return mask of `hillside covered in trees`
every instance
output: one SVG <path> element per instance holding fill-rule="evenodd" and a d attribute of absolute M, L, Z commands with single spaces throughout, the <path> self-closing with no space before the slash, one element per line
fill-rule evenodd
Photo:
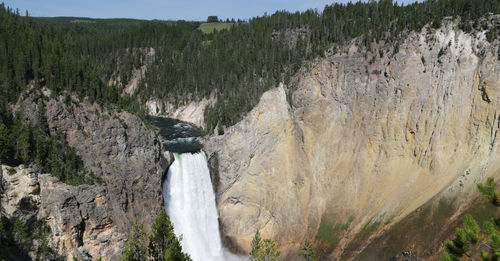
<path fill-rule="evenodd" d="M 141 114 L 141 105 L 152 97 L 178 104 L 207 97 L 214 93 L 218 99 L 215 105 L 207 110 L 205 120 L 210 131 L 216 126 L 232 126 L 255 105 L 263 92 L 281 82 L 288 84 L 305 61 L 339 51 L 342 46 L 354 39 L 369 52 L 372 43 L 384 40 L 389 42 L 397 53 L 398 41 L 406 33 L 419 30 L 430 22 L 435 29 L 440 26 L 442 18 L 459 19 L 460 28 L 467 32 L 487 28 L 478 20 L 482 15 L 500 13 L 500 2 L 495 0 L 449 0 L 429 1 L 402 6 L 389 0 L 383 0 L 379 2 L 339 4 L 327 5 L 322 12 L 311 10 L 293 13 L 281 11 L 269 16 L 258 17 L 245 21 L 239 20 L 228 30 L 205 34 L 198 29 L 199 22 L 146 21 L 126 19 L 31 18 L 2 5 L 0 9 L 0 98 L 3 104 L 15 102 L 20 92 L 31 86 L 37 88 L 46 87 L 54 91 L 54 95 L 67 91 L 100 103 L 115 106 Z M 145 58 L 144 48 L 155 48 L 155 57 L 133 98 L 122 94 L 122 89 L 129 79 L 133 69 L 141 66 Z M 120 76 L 120 83 L 112 85 L 110 79 Z M 495 38 L 497 33 L 495 29 L 488 34 L 490 40 Z"/>

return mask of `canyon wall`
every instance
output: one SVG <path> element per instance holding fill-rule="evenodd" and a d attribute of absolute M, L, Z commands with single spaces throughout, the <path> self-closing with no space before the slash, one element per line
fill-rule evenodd
<path fill-rule="evenodd" d="M 98 177 L 95 184 L 74 186 L 64 184 L 48 174 L 41 173 L 40 170 L 21 166 L 13 169 L 12 174 L 8 174 L 8 167 L 3 165 L 3 187 L 7 187 L 0 210 L 9 219 L 19 218 L 29 225 L 37 220 L 45 222 L 51 233 L 49 246 L 56 253 L 68 260 L 96 260 L 101 257 L 105 260 L 119 260 L 123 251 L 125 242 L 135 220 L 149 232 L 158 212 L 163 210 L 162 183 L 169 161 L 163 154 L 160 139 L 140 118 L 127 112 L 104 108 L 87 100 L 79 101 L 74 96 L 69 103 L 66 98 L 60 97 L 51 98 L 35 92 L 23 97 L 14 109 L 35 124 L 41 103 L 45 104 L 48 123 L 51 133 L 61 132 L 70 146 L 74 148 L 83 161 L 85 168 Z"/>
<path fill-rule="evenodd" d="M 276 239 L 290 259 L 308 237 L 312 240 L 323 256 L 332 259 L 342 256 L 342 260 L 355 257 L 374 239 L 431 200 L 448 200 L 458 214 L 477 197 L 476 184 L 490 177 L 500 177 L 497 132 L 499 128 L 500 64 L 496 48 L 486 41 L 484 33 L 468 34 L 456 29 L 455 23 L 449 22 L 439 30 L 424 29 L 421 33 L 411 33 L 400 42 L 399 51 L 384 43 L 374 44 L 370 52 L 353 44 L 339 53 L 317 61 L 299 76 L 298 85 L 293 91 L 291 105 L 287 102 L 285 92 L 286 86 L 282 85 L 264 94 L 259 104 L 240 122 L 226 131 L 224 135 L 209 137 L 205 143 L 208 155 L 217 155 L 219 184 L 217 190 L 218 206 L 224 241 L 240 251 L 249 252 L 251 240 L 256 230 L 260 229 L 263 237 Z M 353 247 L 361 235 L 364 243 Z"/>

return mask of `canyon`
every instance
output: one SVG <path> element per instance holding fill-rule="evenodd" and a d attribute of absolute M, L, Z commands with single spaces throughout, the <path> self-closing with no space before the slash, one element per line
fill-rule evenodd
<path fill-rule="evenodd" d="M 208 159 L 218 214 L 223 245 L 237 253 L 249 253 L 254 234 L 259 230 L 263 238 L 271 238 L 280 244 L 282 253 L 287 260 L 296 260 L 298 251 L 307 239 L 311 239 L 322 260 L 368 260 L 393 258 L 404 252 L 423 259 L 436 259 L 442 251 L 442 242 L 449 238 L 462 213 L 469 211 L 479 198 L 476 186 L 488 177 L 500 178 L 500 166 L 497 133 L 499 128 L 500 66 L 497 44 L 486 41 L 485 32 L 463 33 L 454 21 L 445 21 L 440 29 L 431 29 L 428 25 L 420 32 L 411 32 L 397 39 L 397 50 L 394 42 L 373 43 L 369 50 L 352 41 L 339 51 L 306 63 L 288 86 L 282 83 L 263 94 L 258 104 L 237 124 L 225 128 L 223 134 L 210 134 L 201 139 Z M 148 231 L 157 212 L 163 210 L 162 183 L 174 156 L 163 149 L 157 132 L 137 116 L 73 97 L 69 103 L 45 90 L 41 92 L 29 92 L 12 108 L 34 123 L 41 103 L 45 104 L 50 132 L 63 131 L 69 145 L 75 148 L 87 168 L 103 179 L 103 184 L 69 186 L 31 166 L 1 167 L 2 213 L 8 219 L 18 215 L 27 224 L 36 219 L 45 220 L 52 233 L 50 246 L 58 254 L 67 258 L 118 260 L 128 234 L 135 219 Z M 177 107 L 154 100 L 146 102 L 150 115 L 173 117 L 203 127 L 205 107 L 214 104 L 215 97 Z M 413 234 L 400 240 L 395 238 L 409 231 Z M 409 226 L 406 231 L 399 228 L 403 225 Z M 425 229 L 439 229 L 432 233 Z"/>
<path fill-rule="evenodd" d="M 372 51 L 373 63 L 365 55 L 369 51 L 358 48 L 355 44 L 346 47 L 344 51 L 316 61 L 298 77 L 298 87 L 292 91 L 291 105 L 287 100 L 286 93 L 287 86 L 282 85 L 265 93 L 258 104 L 241 122 L 227 129 L 223 135 L 215 135 L 205 139 L 205 149 L 208 155 L 216 155 L 218 160 L 218 176 L 217 201 L 224 243 L 244 252 L 250 251 L 250 243 L 257 229 L 266 237 L 275 239 L 289 258 L 293 257 L 306 239 L 312 239 L 324 257 L 333 260 L 361 259 L 358 255 L 371 242 L 427 203 L 436 202 L 447 202 L 453 210 L 449 216 L 439 218 L 446 228 L 479 196 L 475 185 L 490 177 L 499 178 L 498 143 L 496 136 L 499 126 L 500 65 L 496 52 L 485 39 L 484 32 L 471 35 L 458 30 L 453 22 L 448 22 L 439 30 L 425 29 L 419 33 L 411 33 L 400 42 L 399 51 L 394 52 L 391 44 L 374 45 L 374 49 L 384 51 L 380 57 L 377 51 Z M 442 241 L 447 237 L 436 230 L 434 239 L 429 242 L 430 251 L 418 253 L 424 258 L 430 258 L 442 249 Z M 414 241 L 389 254 L 398 255 Z M 363 258 L 371 261 L 374 257 L 368 255 Z"/>

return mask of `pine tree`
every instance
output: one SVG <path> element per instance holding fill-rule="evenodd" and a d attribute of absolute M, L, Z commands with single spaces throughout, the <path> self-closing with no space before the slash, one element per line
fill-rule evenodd
<path fill-rule="evenodd" d="M 476 243 L 479 239 L 480 228 L 476 221 L 470 214 L 466 214 L 464 218 L 464 229 L 467 235 L 467 237 L 468 241 L 472 243 Z"/>
<path fill-rule="evenodd" d="M 275 241 L 271 239 L 261 239 L 259 230 L 258 229 L 252 241 L 251 246 L 252 248 L 250 254 L 250 261 L 274 261 L 281 260 L 281 252 L 277 249 L 279 249 L 279 245 Z"/>
<path fill-rule="evenodd" d="M 189 256 L 182 252 L 182 248 L 178 238 L 174 235 L 173 227 L 168 216 L 164 210 L 161 210 L 156 219 L 154 224 L 153 224 L 151 233 L 149 237 L 149 244 L 148 251 L 150 256 L 152 260 L 157 261 L 186 261 L 191 260 Z"/>
<path fill-rule="evenodd" d="M 316 253 L 315 249 L 313 248 L 311 243 L 309 239 L 307 239 L 301 249 L 299 253 L 299 256 L 303 257 L 305 261 L 315 261 Z"/>
<path fill-rule="evenodd" d="M 485 184 L 479 184 L 477 185 L 478 189 L 482 195 L 493 203 L 497 205 L 499 204 L 498 199 L 499 193 L 496 187 L 496 185 L 493 178 L 490 177 Z"/>
<path fill-rule="evenodd" d="M 131 233 L 129 236 L 125 245 L 125 250 L 121 259 L 121 261 L 147 261 L 146 233 L 143 229 L 142 226 L 135 221 L 133 225 Z"/>

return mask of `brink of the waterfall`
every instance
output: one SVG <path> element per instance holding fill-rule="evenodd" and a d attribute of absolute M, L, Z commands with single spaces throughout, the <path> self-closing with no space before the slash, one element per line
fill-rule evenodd
<path fill-rule="evenodd" d="M 198 127 L 190 123 L 184 122 L 176 119 L 148 116 L 148 121 L 158 130 L 158 134 L 162 137 L 163 141 L 162 142 L 164 149 L 171 152 L 184 153 L 190 152 L 192 153 L 201 151 L 202 145 L 198 142 L 198 138 L 202 135 L 202 130 Z"/>

